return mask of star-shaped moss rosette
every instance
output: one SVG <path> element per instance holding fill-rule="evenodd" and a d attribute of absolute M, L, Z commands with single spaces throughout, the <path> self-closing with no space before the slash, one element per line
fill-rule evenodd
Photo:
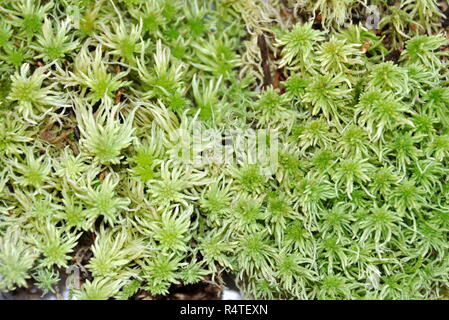
<path fill-rule="evenodd" d="M 92 1 L 52 0 L 2 0 L 0 6 L 0 291 L 5 292 L 32 285 L 44 294 L 54 293 L 57 282 L 78 267 L 80 286 L 70 286 L 70 296 L 77 299 L 133 299 L 144 294 L 156 298 L 172 294 L 177 288 L 205 281 L 222 287 L 224 274 L 232 276 L 244 297 L 262 299 L 441 299 L 449 283 L 449 98 L 444 8 L 435 0 L 374 1 L 150 0 Z"/>

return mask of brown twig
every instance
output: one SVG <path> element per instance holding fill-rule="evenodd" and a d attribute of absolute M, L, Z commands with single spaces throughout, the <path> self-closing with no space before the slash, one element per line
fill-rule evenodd
<path fill-rule="evenodd" d="M 272 84 L 272 78 L 269 65 L 269 53 L 268 48 L 265 37 L 262 33 L 258 37 L 258 45 L 260 49 L 261 53 L 261 57 L 262 61 L 261 60 L 264 76 L 264 82 L 263 84 L 265 88 L 270 85 Z"/>

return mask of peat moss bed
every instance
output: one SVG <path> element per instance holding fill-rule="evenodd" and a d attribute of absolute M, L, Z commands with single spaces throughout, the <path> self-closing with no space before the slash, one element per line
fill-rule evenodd
<path fill-rule="evenodd" d="M 67 282 L 71 299 L 219 299 L 225 286 L 235 282 L 244 298 L 274 299 L 444 299 L 449 283 L 449 116 L 447 3 L 434 0 L 371 1 L 357 0 L 221 0 L 124 0 L 120 1 L 66 0 L 0 0 L 0 292 L 7 298 L 21 297 L 28 292 L 57 293 L 60 282 Z"/>

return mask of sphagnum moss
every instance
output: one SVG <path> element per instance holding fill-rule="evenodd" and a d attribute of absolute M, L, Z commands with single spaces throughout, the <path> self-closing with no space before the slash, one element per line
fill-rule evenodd
<path fill-rule="evenodd" d="M 80 1 L 3 0 L 0 4 L 0 291 L 10 291 L 33 284 L 44 293 L 53 292 L 66 267 L 68 273 L 82 266 L 81 288 L 70 288 L 75 299 L 132 299 L 138 291 L 156 297 L 172 293 L 174 285 L 188 285 L 206 280 L 222 284 L 221 274 L 232 274 L 244 297 L 268 299 L 440 299 L 449 283 L 449 98 L 447 68 L 447 39 L 440 27 L 443 16 L 435 0 L 400 1 L 393 7 L 385 0 L 300 1 L 216 0 Z M 369 29 L 369 23 L 355 23 L 353 13 L 367 14 L 366 5 L 376 5 L 381 13 L 377 32 Z M 219 161 L 228 156 L 234 161 Z M 264 131 L 263 138 L 253 135 Z"/>

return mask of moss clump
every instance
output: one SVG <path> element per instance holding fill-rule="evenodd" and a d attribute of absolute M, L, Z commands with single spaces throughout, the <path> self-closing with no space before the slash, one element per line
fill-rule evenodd
<path fill-rule="evenodd" d="M 71 294 L 78 299 L 131 299 L 138 293 L 157 297 L 169 295 L 175 287 L 206 281 L 222 286 L 222 274 L 231 274 L 245 297 L 267 299 L 440 299 L 448 285 L 449 209 L 449 99 L 446 40 L 440 25 L 443 17 L 435 1 L 401 1 L 391 8 L 386 1 L 274 1 L 245 0 L 229 1 L 56 1 L 4 0 L 0 8 L 0 196 L 0 291 L 11 291 L 32 283 L 44 293 L 52 292 L 62 273 L 81 268 L 81 287 L 72 287 Z M 377 5 L 383 14 L 377 30 L 365 29 L 367 4 Z"/>

